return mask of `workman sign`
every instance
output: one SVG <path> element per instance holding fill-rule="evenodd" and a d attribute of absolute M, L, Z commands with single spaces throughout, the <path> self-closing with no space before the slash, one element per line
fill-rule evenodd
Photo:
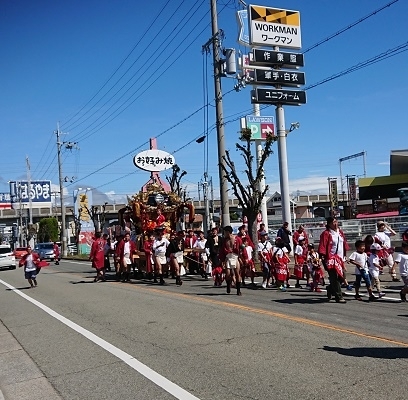
<path fill-rule="evenodd" d="M 251 140 L 265 140 L 269 136 L 274 136 L 275 132 L 274 127 L 274 117 L 270 116 L 246 116 L 246 127 L 251 130 Z"/>
<path fill-rule="evenodd" d="M 300 15 L 299 11 L 277 9 L 261 6 L 253 5 L 249 5 L 249 19 L 250 41 L 250 45 L 267 46 L 276 46 L 285 48 L 300 49 L 301 45 Z"/>

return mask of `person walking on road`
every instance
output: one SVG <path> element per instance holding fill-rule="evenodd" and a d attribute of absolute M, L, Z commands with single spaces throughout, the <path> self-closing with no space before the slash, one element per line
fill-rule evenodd
<path fill-rule="evenodd" d="M 231 289 L 231 284 L 234 280 L 237 291 L 237 295 L 241 296 L 241 279 L 239 258 L 242 247 L 242 240 L 238 237 L 233 234 L 233 230 L 231 226 L 227 226 L 223 228 L 224 234 L 224 239 L 220 248 L 219 256 L 220 260 L 224 265 L 226 277 L 225 277 L 227 284 L 227 293 L 230 293 Z"/>
<path fill-rule="evenodd" d="M 390 237 L 396 235 L 396 233 L 391 227 L 383 221 L 377 221 L 377 231 L 374 237 L 375 242 L 381 245 L 381 251 L 377 254 L 382 261 L 389 269 L 389 273 L 393 282 L 398 282 L 401 280 L 397 278 L 396 273 L 394 266 L 394 262 L 392 254 L 393 253 L 393 249 L 391 245 L 391 241 Z"/>
<path fill-rule="evenodd" d="M 37 268 L 40 261 L 38 254 L 32 252 L 31 246 L 27 246 L 27 253 L 20 259 L 19 263 L 19 267 L 24 267 L 24 271 L 25 277 L 30 285 L 31 288 L 37 287 L 37 279 L 36 281 L 37 273 Z"/>
<path fill-rule="evenodd" d="M 378 254 L 380 253 L 382 249 L 380 244 L 374 243 L 370 246 L 371 253 L 368 260 L 369 268 L 369 272 L 373 280 L 373 284 L 377 289 L 379 299 L 380 298 L 386 295 L 381 290 L 381 285 L 379 277 L 380 272 L 382 268 L 380 258 Z"/>
<path fill-rule="evenodd" d="M 54 255 L 55 265 L 59 265 L 60 257 L 60 249 L 57 243 L 55 241 L 53 247 Z"/>
<path fill-rule="evenodd" d="M 183 266 L 184 258 L 184 244 L 183 231 L 178 231 L 176 237 L 170 240 L 169 245 L 167 249 L 169 254 L 170 259 L 171 269 L 174 272 L 176 280 L 176 285 L 181 287 L 182 283 L 180 274 L 181 266 Z"/>
<path fill-rule="evenodd" d="M 327 221 L 326 229 L 320 236 L 318 251 L 324 267 L 328 272 L 330 285 L 327 288 L 327 296 L 329 300 L 334 296 L 337 303 L 346 303 L 341 290 L 341 285 L 344 281 L 344 277 L 343 273 L 345 268 L 344 263 L 344 258 L 349 247 L 345 237 L 343 231 L 339 229 L 337 219 L 333 217 L 329 217 L 325 220 Z"/>
<path fill-rule="evenodd" d="M 268 240 L 268 234 L 265 230 L 265 232 L 261 233 L 260 240 L 258 243 L 258 256 L 261 264 L 263 277 L 262 288 L 266 289 L 266 288 L 270 286 L 270 280 L 273 273 L 272 256 L 272 250 L 273 246 Z"/>
<path fill-rule="evenodd" d="M 369 300 L 376 300 L 377 298 L 373 295 L 371 281 L 369 271 L 368 257 L 365 251 L 365 243 L 361 240 L 357 240 L 355 243 L 355 251 L 350 255 L 349 260 L 351 264 L 355 265 L 355 273 L 356 279 L 354 287 L 355 289 L 355 299 L 360 301 L 363 299 L 360 295 L 359 291 L 361 284 L 361 280 L 364 280 L 369 296 Z"/>
<path fill-rule="evenodd" d="M 399 269 L 400 275 L 404 283 L 404 286 L 400 292 L 400 297 L 402 302 L 407 302 L 406 295 L 408 292 L 408 242 L 403 241 L 401 246 L 402 248 L 402 253 L 398 253 L 395 258 L 395 268 L 398 264 L 399 265 Z"/>
<path fill-rule="evenodd" d="M 105 248 L 106 242 L 101 236 L 101 232 L 95 232 L 95 239 L 92 244 L 89 259 L 92 263 L 92 267 L 96 269 L 97 276 L 94 278 L 94 282 L 97 282 L 98 280 L 105 281 Z"/>
<path fill-rule="evenodd" d="M 280 227 L 277 233 L 277 237 L 279 237 L 283 242 L 284 246 L 287 250 L 290 253 L 292 249 L 291 246 L 290 242 L 291 242 L 290 238 L 291 234 L 290 230 L 288 228 L 289 224 L 288 222 L 284 222 L 282 226 L 283 227 Z"/>
<path fill-rule="evenodd" d="M 117 252 L 119 259 L 120 267 L 120 271 L 122 282 L 130 282 L 130 270 L 133 263 L 132 257 L 136 250 L 136 246 L 134 242 L 130 238 L 130 233 L 126 232 L 122 241 L 118 245 Z"/>
<path fill-rule="evenodd" d="M 167 262 L 166 253 L 168 247 L 170 243 L 167 238 L 163 237 L 164 229 L 160 228 L 156 228 L 156 234 L 157 236 L 153 243 L 152 248 L 154 255 L 155 268 L 154 283 L 158 283 L 157 278 L 158 276 L 160 285 L 166 284 L 163 278 L 163 269 L 166 268 Z"/>

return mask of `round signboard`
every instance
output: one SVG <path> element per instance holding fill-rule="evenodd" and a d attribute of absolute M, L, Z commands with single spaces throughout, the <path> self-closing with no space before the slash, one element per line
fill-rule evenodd
<path fill-rule="evenodd" d="M 155 200 L 157 204 L 159 204 L 163 202 L 164 200 L 164 196 L 162 194 L 158 193 L 155 197 Z"/>
<path fill-rule="evenodd" d="M 171 168 L 175 165 L 175 161 L 174 156 L 162 150 L 153 149 L 149 150 L 143 151 L 134 156 L 133 161 L 135 166 L 143 170 L 153 172 L 157 172 L 165 170 Z"/>

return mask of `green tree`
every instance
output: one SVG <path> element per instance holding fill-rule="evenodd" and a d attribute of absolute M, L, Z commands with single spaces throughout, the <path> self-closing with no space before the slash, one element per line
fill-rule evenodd
<path fill-rule="evenodd" d="M 38 238 L 39 242 L 51 242 L 58 241 L 59 239 L 59 232 L 58 223 L 57 219 L 53 217 L 48 217 L 50 218 L 44 218 L 40 220 L 39 225 Z"/>

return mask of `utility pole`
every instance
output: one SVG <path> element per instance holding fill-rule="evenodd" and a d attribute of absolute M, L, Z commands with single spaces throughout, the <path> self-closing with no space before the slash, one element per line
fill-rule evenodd
<path fill-rule="evenodd" d="M 60 140 L 60 133 L 59 124 L 58 122 L 56 131 L 57 139 L 57 148 L 58 162 L 59 176 L 60 196 L 61 218 L 61 229 L 62 233 L 61 238 L 62 252 L 64 257 L 68 256 L 67 255 L 67 248 L 66 225 L 66 216 L 64 203 L 63 196 L 63 182 L 62 173 L 61 150 L 61 146 L 62 144 Z"/>
<path fill-rule="evenodd" d="M 225 155 L 225 139 L 224 130 L 223 107 L 222 99 L 220 57 L 219 38 L 217 10 L 216 5 L 216 0 L 210 0 L 211 6 L 212 36 L 212 45 L 213 53 L 214 75 L 216 110 L 216 123 L 217 131 L 218 153 L 219 171 L 220 189 L 221 211 L 221 221 L 223 226 L 230 225 L 230 218 L 228 198 L 228 182 L 224 176 L 225 172 L 221 165 L 226 165 L 223 158 Z"/>
<path fill-rule="evenodd" d="M 266 231 L 268 232 L 268 226 L 267 207 L 266 196 L 263 196 L 261 203 L 261 207 L 262 223 L 264 223 Z M 262 140 L 255 140 L 256 154 L 257 170 L 259 167 L 262 156 L 263 151 Z M 259 188 L 260 194 L 264 192 L 266 185 L 266 181 L 265 177 L 264 170 L 259 171 L 263 175 L 259 182 Z M 253 106 L 254 116 L 261 116 L 260 109 L 260 105 L 254 102 Z"/>
<path fill-rule="evenodd" d="M 30 165 L 29 158 L 27 155 L 26 157 L 27 174 L 28 188 L 29 209 L 29 223 L 27 227 L 26 228 L 28 234 L 27 241 L 29 238 L 29 243 L 28 243 L 33 249 L 34 245 L 34 240 L 32 232 L 33 221 L 32 212 L 32 206 L 31 185 L 31 169 Z"/>

